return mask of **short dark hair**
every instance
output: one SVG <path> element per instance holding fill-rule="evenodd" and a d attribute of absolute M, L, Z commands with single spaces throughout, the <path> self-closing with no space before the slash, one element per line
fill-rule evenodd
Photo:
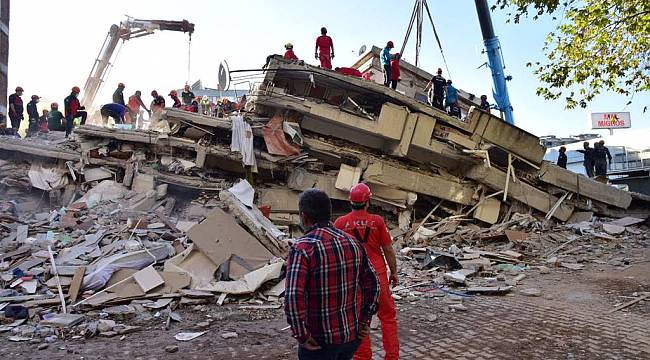
<path fill-rule="evenodd" d="M 310 221 L 314 223 L 331 220 L 331 216 L 332 210 L 330 198 L 323 190 L 312 188 L 302 192 L 299 197 L 299 212 L 303 213 L 308 217 Z"/>
<path fill-rule="evenodd" d="M 367 203 L 365 202 L 359 203 L 351 202 L 350 205 L 353 210 L 360 210 L 364 209 Z"/>
<path fill-rule="evenodd" d="M 324 27 L 322 27 L 321 30 L 321 34 L 325 34 L 327 33 L 327 29 Z"/>

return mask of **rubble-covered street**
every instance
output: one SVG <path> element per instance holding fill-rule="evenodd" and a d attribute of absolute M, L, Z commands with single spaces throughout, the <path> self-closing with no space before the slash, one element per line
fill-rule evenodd
<path fill-rule="evenodd" d="M 650 231 L 650 196 L 625 191 L 543 161 L 545 150 L 537 137 L 478 108 L 478 99 L 461 92 L 461 120 L 377 83 L 270 56 L 262 82 L 253 89 L 244 109 L 216 117 L 167 108 L 153 128 L 78 126 L 69 139 L 53 132 L 24 139 L 0 136 L 0 346 L 10 358 L 149 359 L 196 359 L 295 358 L 296 345 L 283 314 L 287 250 L 302 233 L 297 201 L 301 191 L 316 187 L 330 195 L 334 217 L 348 213 L 351 187 L 363 181 L 373 192 L 370 211 L 385 217 L 397 256 L 399 284 L 391 289 L 397 305 L 402 358 L 503 359 L 641 359 L 650 357 Z M 380 330 L 374 329 L 375 358 L 381 359 Z M 411 66 L 420 81 L 431 76 Z M 370 50 L 370 65 L 378 62 Z"/>

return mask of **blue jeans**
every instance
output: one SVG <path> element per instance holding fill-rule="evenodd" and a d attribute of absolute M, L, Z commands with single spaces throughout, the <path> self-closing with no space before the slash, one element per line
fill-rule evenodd
<path fill-rule="evenodd" d="M 343 344 L 335 345 L 321 345 L 321 350 L 311 351 L 307 350 L 301 346 L 299 346 L 298 355 L 299 360 L 351 360 L 360 343 L 359 339 L 354 341 Z"/>

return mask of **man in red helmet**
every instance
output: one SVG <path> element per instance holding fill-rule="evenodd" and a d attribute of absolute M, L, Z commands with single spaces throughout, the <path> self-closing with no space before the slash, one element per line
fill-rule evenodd
<path fill-rule="evenodd" d="M 81 117 L 81 125 L 84 125 L 87 117 L 87 112 L 82 110 L 85 110 L 85 108 L 81 106 L 79 101 L 78 96 L 80 92 L 80 87 L 74 86 L 71 90 L 71 94 L 67 97 L 64 100 L 65 123 L 66 137 L 69 136 L 73 128 L 75 119 Z"/>
<path fill-rule="evenodd" d="M 371 263 L 377 275 L 380 285 L 380 291 L 377 315 L 381 322 L 385 359 L 399 359 L 399 343 L 397 330 L 396 309 L 394 301 L 391 295 L 390 285 L 396 286 L 398 280 L 395 254 L 391 244 L 392 240 L 382 217 L 367 212 L 372 194 L 367 184 L 359 183 L 351 189 L 349 197 L 351 203 L 352 211 L 336 220 L 335 227 L 344 231 L 363 243 Z M 354 358 L 358 360 L 363 359 L 372 359 L 372 353 L 369 335 L 362 340 Z M 390 270 L 390 282 L 387 274 L 386 261 Z"/>

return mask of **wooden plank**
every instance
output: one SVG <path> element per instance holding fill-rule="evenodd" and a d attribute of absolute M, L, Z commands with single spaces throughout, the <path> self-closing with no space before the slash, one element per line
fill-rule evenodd
<path fill-rule="evenodd" d="M 628 307 L 639 302 L 644 300 L 650 298 L 650 294 L 647 294 L 638 298 L 625 303 L 609 311 L 608 314 L 610 314 Z"/>
<path fill-rule="evenodd" d="M 509 183 L 508 197 L 519 201 L 545 213 L 549 212 L 553 206 L 557 203 L 558 198 L 534 187 L 520 180 Z M 470 168 L 465 174 L 465 176 L 476 181 L 486 185 L 496 190 L 503 190 L 506 179 L 506 173 L 494 167 L 487 167 L 483 165 L 478 165 Z M 555 217 L 562 221 L 567 221 L 571 216 L 573 212 L 574 206 L 563 202 L 558 208 L 553 215 Z"/>
<path fill-rule="evenodd" d="M 598 182 L 581 175 L 565 169 L 544 160 L 540 169 L 537 173 L 538 178 L 544 182 L 574 193 L 614 206 L 621 208 L 626 209 L 631 205 L 632 198 L 629 192 Z"/>
<path fill-rule="evenodd" d="M 477 202 L 473 199 L 474 187 L 470 185 L 452 181 L 437 175 L 421 173 L 391 165 L 386 162 L 373 162 L 368 167 L 362 176 L 365 180 L 399 188 L 403 190 L 424 194 L 466 205 L 472 205 Z"/>
<path fill-rule="evenodd" d="M 73 276 L 72 281 L 68 290 L 68 297 L 70 302 L 73 303 L 77 300 L 85 272 L 85 266 L 81 266 L 76 268 Z"/>

